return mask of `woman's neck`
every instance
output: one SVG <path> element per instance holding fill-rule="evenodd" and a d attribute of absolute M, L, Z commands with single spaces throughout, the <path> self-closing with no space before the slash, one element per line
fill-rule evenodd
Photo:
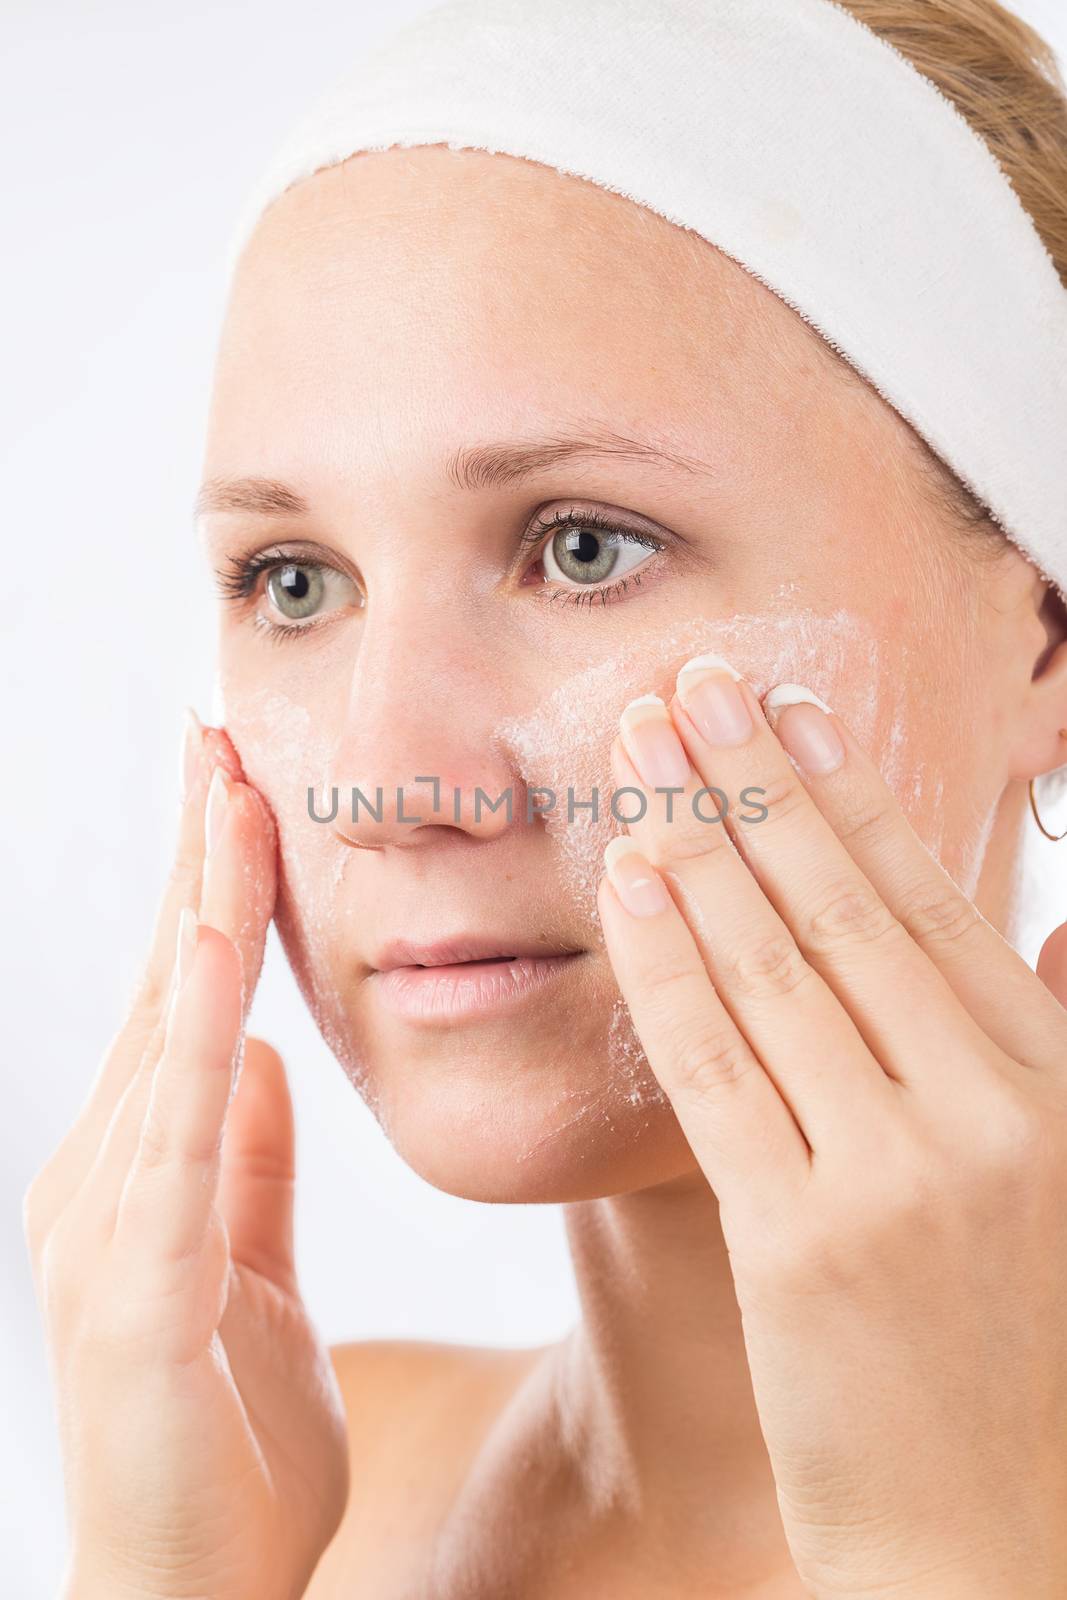
<path fill-rule="evenodd" d="M 714 1194 L 699 1172 L 628 1195 L 571 1204 L 564 1209 L 584 1317 L 559 1354 L 557 1389 L 560 1425 L 593 1507 L 628 1521 L 701 1571 L 730 1572 L 739 1587 L 781 1567 L 788 1559 L 778 1513 L 774 1484 L 757 1416 L 730 1267 Z"/>

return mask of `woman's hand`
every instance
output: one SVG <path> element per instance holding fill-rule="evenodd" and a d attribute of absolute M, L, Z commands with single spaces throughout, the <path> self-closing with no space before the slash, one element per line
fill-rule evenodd
<path fill-rule="evenodd" d="M 724 667 L 682 671 L 669 708 L 646 700 L 627 708 L 611 754 L 616 782 L 645 792 L 648 814 L 608 847 L 598 903 L 610 957 L 646 1054 L 720 1203 L 757 1403 L 793 1559 L 811 1595 L 859 1600 L 1050 1600 L 1067 1592 L 1067 1013 L 1043 982 L 979 914 L 918 840 L 873 763 L 836 717 L 782 689 L 765 699 L 773 730 L 755 694 Z M 725 824 L 696 820 L 691 796 L 706 784 L 730 799 Z M 1064 992 L 1061 929 L 1042 951 L 1041 974 Z M 653 787 L 680 784 L 671 822 Z M 705 818 L 723 806 L 707 793 L 696 802 Z"/>
<path fill-rule="evenodd" d="M 25 1197 L 26 1229 L 48 1338 L 60 1423 L 71 1545 L 64 1595 L 70 1600 L 153 1600 L 207 1595 L 213 1600 L 296 1600 L 344 1513 L 348 1485 L 344 1411 L 330 1360 L 301 1303 L 292 1259 L 293 1120 L 284 1067 L 268 1045 L 249 1039 L 240 1065 L 243 1022 L 258 973 L 275 891 L 275 839 L 267 806 L 245 782 L 228 739 L 192 723 L 176 863 L 162 904 L 148 964 L 131 1013 L 110 1047 L 84 1109 Z"/>

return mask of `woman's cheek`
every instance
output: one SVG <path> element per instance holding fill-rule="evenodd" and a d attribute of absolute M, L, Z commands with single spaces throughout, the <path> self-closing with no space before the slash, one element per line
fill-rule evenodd
<path fill-rule="evenodd" d="M 549 790 L 556 800 L 542 823 L 555 844 L 561 929 L 573 934 L 577 917 L 597 941 L 596 895 L 605 843 L 624 826 L 611 807 L 614 786 L 608 755 L 621 710 L 632 698 L 654 691 L 669 701 L 678 669 L 692 656 L 708 651 L 723 655 L 744 673 L 759 695 L 780 681 L 805 683 L 839 712 L 874 758 L 923 840 L 970 893 L 977 878 L 989 820 L 981 806 L 963 822 L 944 809 L 946 774 L 960 771 L 960 727 L 971 725 L 950 685 L 939 694 L 917 690 L 912 662 L 923 657 L 921 640 L 880 636 L 867 620 L 841 609 L 827 614 L 801 609 L 718 618 L 699 615 L 628 640 L 625 648 L 567 677 L 528 715 L 503 718 L 493 730 L 526 788 Z M 309 708 L 277 690 L 229 681 L 219 710 L 251 781 L 270 804 L 278 825 L 280 860 L 277 923 L 293 970 L 318 1027 L 355 1085 L 367 1096 L 371 1084 L 335 974 L 342 972 L 346 925 L 353 911 L 345 873 L 354 853 L 331 829 L 308 816 L 308 787 L 321 796 L 332 752 Z M 594 1087 L 579 1120 L 600 1109 L 604 1092 L 612 1111 L 648 1109 L 662 1099 L 618 993 L 605 984 L 607 1082 Z M 621 816 L 631 815 L 636 796 L 619 798 Z"/>
<path fill-rule="evenodd" d="M 670 701 L 678 669 L 694 655 L 714 651 L 744 673 L 759 696 L 777 682 L 799 682 L 813 689 L 838 711 L 879 762 L 893 788 L 910 788 L 910 800 L 922 802 L 925 790 L 909 745 L 903 675 L 890 669 L 889 652 L 860 619 L 842 610 L 826 615 L 798 609 L 785 614 L 739 615 L 717 619 L 698 616 L 628 641 L 624 649 L 558 683 L 534 714 L 504 720 L 495 733 L 511 750 L 527 787 L 550 790 L 556 806 L 545 814 L 545 826 L 557 842 L 562 885 L 572 905 L 587 917 L 594 916 L 603 847 L 637 806 L 637 797 L 620 793 L 614 815 L 609 752 L 623 707 L 634 697 L 652 692 Z M 598 801 L 596 818 L 588 805 L 594 793 Z M 740 796 L 729 796 L 731 805 L 741 806 Z"/>
<path fill-rule="evenodd" d="M 330 745 L 308 707 L 272 688 L 247 688 L 232 681 L 221 680 L 215 703 L 248 777 L 267 802 L 277 825 L 279 856 L 278 891 L 275 921 L 290 964 L 319 1031 L 356 1087 L 369 1098 L 371 1085 L 337 976 L 342 970 L 348 907 L 344 895 L 344 875 L 354 853 L 326 822 L 316 822 L 310 814 L 308 790 L 315 791 L 318 815 L 323 815 L 322 796 L 330 759 Z"/>
<path fill-rule="evenodd" d="M 961 725 L 971 725 L 951 695 L 913 694 L 915 675 L 907 670 L 911 655 L 923 656 L 921 641 L 882 637 L 860 617 L 840 609 L 828 615 L 801 609 L 769 615 L 698 616 L 628 641 L 624 649 L 559 682 L 533 714 L 504 720 L 495 731 L 511 750 L 526 787 L 551 791 L 556 803 L 543 824 L 556 841 L 560 888 L 571 912 L 564 925 L 573 928 L 576 916 L 599 935 L 595 901 L 605 843 L 624 826 L 611 810 L 614 785 L 608 754 L 623 706 L 636 697 L 653 691 L 669 702 L 679 668 L 695 654 L 717 652 L 743 672 L 760 697 L 776 683 L 797 682 L 814 690 L 839 713 L 875 760 L 926 845 L 937 856 L 945 844 L 944 774 L 959 757 Z M 667 1102 L 651 1071 L 625 1005 L 616 998 L 606 1028 L 606 1077 L 564 1110 L 556 1136 L 573 1135 L 579 1122 L 591 1128 L 603 1116 L 617 1138 L 628 1128 L 636 1136 L 655 1107 L 665 1111 Z M 989 819 L 973 815 L 949 839 L 946 864 L 974 891 Z M 638 797 L 622 794 L 617 808 L 623 817 L 633 816 Z M 596 816 L 587 804 L 596 792 Z"/>

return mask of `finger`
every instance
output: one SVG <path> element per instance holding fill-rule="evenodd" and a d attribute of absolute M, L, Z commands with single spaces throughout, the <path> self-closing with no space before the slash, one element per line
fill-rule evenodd
<path fill-rule="evenodd" d="M 769 724 L 751 687 L 721 658 L 703 657 L 681 669 L 670 709 L 677 730 L 702 781 L 722 787 L 732 798 L 757 791 L 766 815 L 748 824 L 733 809 L 725 822 L 760 885 L 789 928 L 809 964 L 815 967 L 834 991 L 884 1070 L 901 1084 L 965 1090 L 983 1061 L 991 1067 L 999 1052 L 953 992 L 940 971 L 891 912 L 815 804 Z"/>
<path fill-rule="evenodd" d="M 672 1105 L 691 1148 L 725 1212 L 739 1221 L 763 1219 L 797 1195 L 811 1170 L 809 1149 L 790 1111 L 718 997 L 690 929 L 659 874 L 627 836 L 611 840 L 604 854 L 607 873 L 598 887 L 598 910 L 612 967 L 647 1059 Z"/>
<path fill-rule="evenodd" d="M 149 951 L 128 1015 L 107 1048 L 80 1111 L 34 1183 L 34 1209 L 42 1229 L 67 1206 L 90 1172 L 110 1124 L 143 1062 L 149 1076 L 162 1044 L 164 1002 L 168 993 L 182 911 L 198 904 L 203 850 L 203 815 L 208 784 L 214 764 L 239 765 L 230 743 L 218 730 L 204 730 L 193 712 L 188 711 L 183 732 L 182 765 L 183 793 L 174 858 L 155 921 Z"/>
<path fill-rule="evenodd" d="M 199 910 L 199 920 L 219 930 L 237 949 L 242 971 L 242 1010 L 247 1015 L 260 965 L 274 894 L 274 833 L 267 809 L 249 786 L 227 778 L 216 768 L 209 787 L 200 834 L 206 848 L 210 844 L 203 866 Z M 162 1038 L 157 1049 L 149 1047 L 138 1070 L 134 1073 L 105 1131 L 78 1197 L 106 1234 L 111 1231 L 123 1184 L 139 1140 Z"/>
<path fill-rule="evenodd" d="M 124 1259 L 165 1270 L 195 1253 L 205 1235 L 216 1197 L 219 1155 L 241 1033 L 241 964 L 234 944 L 218 931 L 201 924 L 191 965 L 176 989 L 163 1051 L 152 1078 L 151 1092 L 138 1145 L 122 1187 L 115 1222 L 114 1240 Z"/>
<path fill-rule="evenodd" d="M 663 701 L 643 699 L 625 708 L 611 752 L 612 773 L 619 789 L 636 789 L 647 801 L 643 817 L 629 825 L 632 837 L 665 878 L 688 925 L 723 1005 L 751 1046 L 790 1109 L 808 1144 L 816 1150 L 854 1140 L 857 1119 L 867 1123 L 893 1088 L 836 996 L 803 956 L 789 930 L 738 853 L 714 806 L 708 811 L 699 795 L 702 782 L 688 761 Z M 670 740 L 676 743 L 674 776 L 681 780 L 682 793 L 671 809 L 657 804 L 642 775 L 665 776 L 650 769 L 657 749 L 664 757 Z M 626 745 L 642 770 L 631 764 Z"/>
<path fill-rule="evenodd" d="M 888 908 L 945 979 L 976 1025 L 1008 1055 L 1036 1066 L 1049 1059 L 1060 1065 L 1063 1016 L 1059 995 L 1067 995 L 1067 985 L 1051 994 L 1029 965 L 986 920 L 920 840 L 878 768 L 839 717 L 829 715 L 817 704 L 796 701 L 796 695 L 812 693 L 793 684 L 770 691 L 764 702 L 778 737 L 799 768 L 813 801 Z"/>
<path fill-rule="evenodd" d="M 218 1205 L 227 1224 L 232 1259 L 271 1280 L 290 1293 L 296 1291 L 293 1232 L 295 1172 L 295 1130 L 292 1101 L 282 1060 L 270 1046 L 258 1038 L 246 1040 L 238 1084 L 228 1115 L 222 1153 Z"/>
<path fill-rule="evenodd" d="M 233 781 L 219 768 L 215 768 L 207 795 L 204 826 L 205 858 L 198 914 L 201 921 L 224 932 L 235 944 L 241 957 L 247 1001 L 250 1002 L 262 961 L 265 938 L 275 899 L 275 834 L 273 820 L 261 796 L 251 786 Z"/>
<path fill-rule="evenodd" d="M 203 728 L 190 710 L 186 724 L 183 763 L 184 784 L 174 860 L 157 911 L 147 957 L 129 1014 L 106 1055 L 84 1110 L 83 1136 L 93 1151 L 148 1042 L 165 1020 L 164 1011 L 169 995 L 179 921 L 184 909 L 197 910 L 200 895 L 204 840 L 204 811 L 210 780 L 217 765 L 228 771 L 240 767 L 231 743 L 221 729 Z"/>
<path fill-rule="evenodd" d="M 204 852 L 204 818 L 207 792 L 216 769 L 233 776 L 241 776 L 240 763 L 233 746 L 223 729 L 202 727 L 190 711 L 183 757 L 183 799 L 176 858 L 157 913 L 149 954 L 135 998 L 133 1009 L 148 1013 L 153 1021 L 159 1020 L 169 998 L 173 949 L 182 910 L 198 908 Z"/>

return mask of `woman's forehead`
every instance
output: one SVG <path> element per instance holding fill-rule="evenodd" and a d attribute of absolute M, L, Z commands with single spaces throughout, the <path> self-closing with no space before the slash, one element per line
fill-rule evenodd
<path fill-rule="evenodd" d="M 230 313 L 275 318 L 289 304 L 294 318 L 355 322 L 366 338 L 368 321 L 386 312 L 391 335 L 406 321 L 434 328 L 464 312 L 458 331 L 469 341 L 507 338 L 507 350 L 561 340 L 631 346 L 636 338 L 643 353 L 659 348 L 711 360 L 721 351 L 736 359 L 772 340 L 779 363 L 792 344 L 799 354 L 812 345 L 829 349 L 774 293 L 709 242 L 628 198 L 541 164 L 501 154 L 433 146 L 361 153 L 292 186 L 261 216 L 236 275 Z"/>
<path fill-rule="evenodd" d="M 822 339 L 770 290 L 713 246 L 628 199 L 535 163 L 481 152 L 426 147 L 362 154 L 291 187 L 263 214 L 236 273 L 217 364 L 207 474 L 286 473 L 301 464 L 359 462 L 363 477 L 387 454 L 391 470 L 409 476 L 477 440 L 573 431 L 573 425 L 642 438 L 715 463 L 724 480 L 739 480 L 774 457 L 781 473 L 837 433 L 867 430 L 874 446 L 904 426 L 866 383 L 856 382 Z"/>

